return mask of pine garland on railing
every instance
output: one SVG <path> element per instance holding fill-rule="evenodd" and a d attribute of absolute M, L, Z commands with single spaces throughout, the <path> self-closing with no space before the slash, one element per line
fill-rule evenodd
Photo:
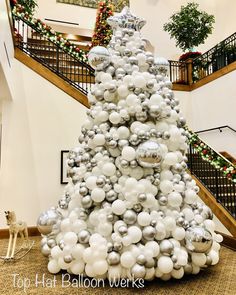
<path fill-rule="evenodd" d="M 46 38 L 58 46 L 66 52 L 70 54 L 75 58 L 83 62 L 87 62 L 88 61 L 87 56 L 87 52 L 86 52 L 68 40 L 64 39 L 60 33 L 54 31 L 51 27 L 44 23 L 39 19 L 34 18 L 32 14 L 27 12 L 22 5 L 18 4 L 17 4 L 13 6 L 12 12 L 13 18 L 20 19 L 24 21 L 34 29 L 41 34 Z"/>
<path fill-rule="evenodd" d="M 235 165 L 231 163 L 226 159 L 215 151 L 199 138 L 197 134 L 191 131 L 186 127 L 185 128 L 189 134 L 189 143 L 194 146 L 194 150 L 198 152 L 202 158 L 204 160 L 208 162 L 212 165 L 217 169 L 223 172 L 223 173 L 226 177 L 234 182 L 236 182 L 236 167 Z"/>

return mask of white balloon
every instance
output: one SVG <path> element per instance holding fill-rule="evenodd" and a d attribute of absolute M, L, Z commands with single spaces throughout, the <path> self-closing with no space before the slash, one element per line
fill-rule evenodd
<path fill-rule="evenodd" d="M 49 261 L 48 266 L 48 271 L 53 274 L 55 274 L 59 272 L 61 270 L 56 260 L 53 259 Z"/>
<path fill-rule="evenodd" d="M 176 154 L 177 153 L 172 152 L 168 152 L 170 153 L 167 153 L 164 159 L 164 164 L 171 165 L 176 165 L 174 164 L 178 163 L 178 158 Z"/>
<path fill-rule="evenodd" d="M 120 139 L 128 139 L 130 135 L 130 132 L 128 128 L 124 126 L 122 126 L 118 128 L 117 131 L 119 138 Z"/>
<path fill-rule="evenodd" d="M 95 145 L 98 146 L 103 146 L 105 143 L 105 136 L 102 134 L 97 134 L 95 135 L 93 140 Z"/>
<path fill-rule="evenodd" d="M 160 191 L 161 189 L 162 193 L 167 194 L 172 192 L 173 190 L 173 183 L 171 181 L 167 180 L 164 180 L 160 182 Z"/>
<path fill-rule="evenodd" d="M 141 75 L 136 75 L 138 76 L 134 77 L 134 83 L 135 87 L 142 88 L 144 88 L 146 86 L 146 82 L 145 78 Z"/>
<path fill-rule="evenodd" d="M 128 229 L 128 236 L 129 234 L 132 240 L 132 243 L 136 243 L 140 241 L 142 237 L 142 232 L 140 228 L 136 226 L 130 226 Z"/>
<path fill-rule="evenodd" d="M 196 265 L 201 267 L 202 266 L 206 263 L 206 255 L 203 253 L 192 253 L 191 258 L 192 256 L 192 262 Z"/>
<path fill-rule="evenodd" d="M 62 251 L 59 246 L 56 246 L 51 249 L 51 254 L 52 258 L 56 260 L 57 259 L 62 255 Z"/>
<path fill-rule="evenodd" d="M 179 194 L 181 193 L 175 192 L 171 192 L 168 196 L 168 204 L 173 207 L 179 207 L 182 203 L 183 200 L 181 195 Z"/>
<path fill-rule="evenodd" d="M 69 232 L 65 234 L 64 237 L 64 242 L 69 245 L 72 246 L 76 244 L 77 242 L 77 238 L 78 240 L 76 233 L 72 232 Z"/>
<path fill-rule="evenodd" d="M 85 264 L 81 261 L 76 261 L 72 263 L 70 267 L 71 272 L 76 275 L 82 274 L 84 272 Z"/>
<path fill-rule="evenodd" d="M 122 151 L 122 158 L 128 161 L 130 161 L 134 160 L 136 156 L 136 152 L 135 149 L 129 146 L 125 146 Z"/>
<path fill-rule="evenodd" d="M 102 168 L 102 171 L 104 175 L 109 176 L 113 176 L 115 174 L 116 170 L 116 166 L 112 163 L 108 163 L 110 162 L 106 163 L 105 163 Z"/>
<path fill-rule="evenodd" d="M 116 124 L 120 123 L 121 119 L 121 118 L 120 114 L 116 112 L 112 112 L 109 116 L 109 119 L 112 124 Z"/>
<path fill-rule="evenodd" d="M 176 227 L 172 232 L 172 234 L 173 238 L 179 241 L 183 240 L 185 237 L 185 232 L 184 228 L 180 227 Z"/>
<path fill-rule="evenodd" d="M 99 260 L 93 263 L 93 271 L 94 271 L 96 275 L 102 275 L 106 273 L 108 269 L 108 264 L 106 260 Z"/>
<path fill-rule="evenodd" d="M 121 215 L 125 212 L 126 208 L 125 202 L 121 200 L 115 200 L 112 204 L 112 209 L 113 213 L 117 215 Z"/>
<path fill-rule="evenodd" d="M 103 189 L 99 188 L 94 188 L 91 193 L 91 197 L 93 201 L 98 202 L 102 202 L 105 198 L 105 193 Z"/>
<path fill-rule="evenodd" d="M 136 259 L 134 257 L 131 252 L 127 251 L 123 253 L 122 254 L 120 258 L 121 265 L 126 268 L 130 268 L 136 263 Z"/>
<path fill-rule="evenodd" d="M 86 179 L 85 183 L 87 188 L 91 189 L 90 190 L 94 189 L 97 185 L 96 186 L 97 177 L 95 176 L 90 176 Z"/>
<path fill-rule="evenodd" d="M 156 257 L 158 256 L 160 252 L 160 248 L 158 243 L 154 241 L 150 241 L 145 244 L 145 248 L 146 248 L 152 251 L 152 255 L 153 253 L 152 257 Z"/>
<path fill-rule="evenodd" d="M 158 267 L 160 271 L 164 274 L 166 274 L 170 273 L 173 269 L 173 263 L 170 257 L 165 256 L 161 256 L 158 260 Z"/>
<path fill-rule="evenodd" d="M 75 258 L 77 260 L 82 258 L 83 257 L 83 253 L 85 249 L 85 247 L 84 246 L 80 244 L 77 244 L 72 248 L 71 253 L 74 259 Z"/>
<path fill-rule="evenodd" d="M 140 226 L 145 226 L 150 225 L 151 219 L 151 217 L 149 213 L 145 212 L 142 212 L 138 214 L 137 220 Z"/>

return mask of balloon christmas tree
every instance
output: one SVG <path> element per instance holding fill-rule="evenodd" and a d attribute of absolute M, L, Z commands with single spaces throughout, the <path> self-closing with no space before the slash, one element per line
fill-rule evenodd
<path fill-rule="evenodd" d="M 168 63 L 164 58 L 155 59 L 150 52 L 145 52 L 145 44 L 139 33 L 146 21 L 131 14 L 127 7 L 119 15 L 109 17 L 108 22 L 113 29 L 113 36 L 107 49 L 103 47 L 94 47 L 89 54 L 89 62 L 96 70 L 95 84 L 88 97 L 91 107 L 87 112 L 87 119 L 82 128 L 79 139 L 80 145 L 69 153 L 68 163 L 71 180 L 57 208 L 52 208 L 40 216 L 38 222 L 39 229 L 44 236 L 42 240 L 42 253 L 49 256 L 48 271 L 55 274 L 62 269 L 74 274 L 82 274 L 96 278 L 142 278 L 150 281 L 156 277 L 166 280 L 172 278 L 180 278 L 185 274 L 197 274 L 202 268 L 218 263 L 221 236 L 215 233 L 211 210 L 203 204 L 197 201 L 198 186 L 186 171 L 187 134 L 184 128 L 185 122 L 180 113 L 177 100 L 174 96 L 167 75 Z"/>

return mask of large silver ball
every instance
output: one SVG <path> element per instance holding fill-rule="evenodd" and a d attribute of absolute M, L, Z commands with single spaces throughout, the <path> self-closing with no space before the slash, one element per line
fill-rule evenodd
<path fill-rule="evenodd" d="M 104 47 L 100 46 L 96 46 L 91 49 L 88 54 L 88 59 L 90 66 L 97 70 L 102 70 L 109 65 L 111 58 L 109 51 Z"/>
<path fill-rule="evenodd" d="M 43 235 L 48 235 L 53 232 L 53 228 L 57 223 L 58 221 L 62 219 L 62 217 L 61 213 L 54 208 L 52 208 L 47 211 L 43 212 L 39 217 L 37 221 L 37 225 L 39 232 Z"/>
<path fill-rule="evenodd" d="M 173 253 L 174 247 L 173 245 L 169 240 L 165 239 L 166 240 L 162 240 L 160 244 L 160 251 L 165 255 L 171 255 L 172 251 Z"/>
<path fill-rule="evenodd" d="M 123 216 L 123 220 L 126 224 L 130 225 L 135 223 L 137 219 L 137 213 L 136 215 L 135 211 L 131 210 L 126 210 L 126 211 Z"/>
<path fill-rule="evenodd" d="M 204 228 L 199 226 L 194 226 L 196 227 L 189 227 L 186 231 L 185 241 L 186 247 L 189 250 L 193 252 L 200 253 L 205 253 L 211 248 L 213 241 L 213 240 L 212 236 L 210 232 Z"/>
<path fill-rule="evenodd" d="M 144 278 L 146 274 L 146 270 L 144 266 L 139 264 L 135 264 L 131 269 L 131 273 L 135 279 L 140 278 Z"/>
<path fill-rule="evenodd" d="M 120 256 L 117 252 L 113 251 L 109 253 L 107 257 L 107 261 L 109 265 L 115 265 L 119 264 L 120 260 Z"/>
<path fill-rule="evenodd" d="M 136 156 L 139 163 L 142 167 L 147 168 L 155 168 L 159 166 L 162 159 L 162 151 L 160 146 L 157 142 L 150 140 L 147 141 L 139 145 L 136 152 Z"/>
<path fill-rule="evenodd" d="M 87 244 L 89 242 L 90 236 L 90 232 L 87 230 L 81 230 L 78 234 L 78 242 L 82 244 Z"/>

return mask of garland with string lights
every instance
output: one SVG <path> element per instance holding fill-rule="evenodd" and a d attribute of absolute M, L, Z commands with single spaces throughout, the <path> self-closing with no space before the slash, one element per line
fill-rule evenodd
<path fill-rule="evenodd" d="M 189 135 L 188 134 L 189 143 L 193 146 L 195 151 L 202 157 L 202 159 L 208 162 L 216 168 L 223 172 L 224 175 L 229 179 L 236 183 L 236 166 L 228 161 L 223 157 L 220 155 L 200 139 L 197 134 L 191 131 L 186 127 L 185 128 Z"/>
<path fill-rule="evenodd" d="M 35 5 L 31 10 L 27 5 L 27 10 L 21 3 L 20 5 L 21 1 L 18 1 L 14 0 L 14 2 L 11 2 L 12 8 L 12 12 L 13 18 L 18 19 L 24 20 L 25 22 L 39 33 L 68 53 L 77 59 L 84 62 L 87 62 L 87 52 L 81 49 L 77 46 L 66 39 L 64 39 L 60 33 L 56 32 L 49 26 L 40 20 L 33 17 L 33 13 L 35 8 Z"/>
<path fill-rule="evenodd" d="M 110 26 L 107 22 L 107 18 L 113 15 L 114 13 L 114 8 L 112 3 L 111 0 L 104 0 L 100 2 L 99 1 L 98 7 L 96 20 L 94 32 L 92 39 L 92 47 L 95 46 L 105 46 L 105 47 L 109 44 L 112 34 L 112 30 Z"/>

